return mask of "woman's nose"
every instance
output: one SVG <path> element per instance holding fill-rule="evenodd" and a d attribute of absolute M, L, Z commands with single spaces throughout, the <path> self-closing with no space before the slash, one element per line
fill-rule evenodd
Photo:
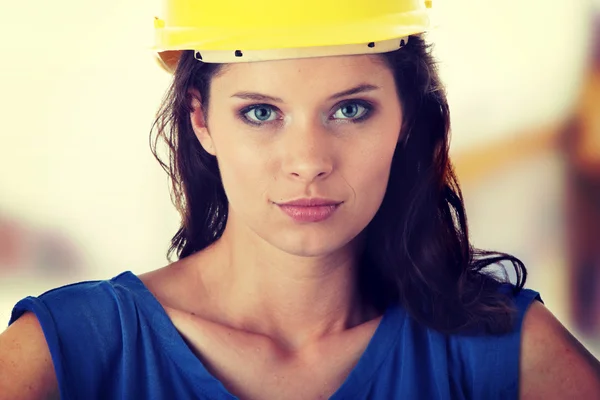
<path fill-rule="evenodd" d="M 325 178 L 330 175 L 333 169 L 333 136 L 319 120 L 314 122 L 299 124 L 299 126 L 290 129 L 284 133 L 283 148 L 284 160 L 282 164 L 285 175 L 293 179 L 308 182 Z"/>

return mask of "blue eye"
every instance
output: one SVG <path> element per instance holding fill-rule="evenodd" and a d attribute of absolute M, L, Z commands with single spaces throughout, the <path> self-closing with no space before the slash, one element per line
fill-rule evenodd
<path fill-rule="evenodd" d="M 273 121 L 277 116 L 272 107 L 267 105 L 255 105 L 245 109 L 241 112 L 246 119 L 250 122 L 255 124 L 259 124 L 265 122 Z"/>
<path fill-rule="evenodd" d="M 334 113 L 333 118 L 338 119 L 345 119 L 360 120 L 367 116 L 370 110 L 370 107 L 364 104 L 359 103 L 355 102 L 351 102 L 343 105 Z"/>
<path fill-rule="evenodd" d="M 330 118 L 334 120 L 338 120 L 358 123 L 368 118 L 371 114 L 373 107 L 369 102 L 356 101 L 347 101 L 337 108 L 335 112 Z M 279 116 L 276 108 L 267 104 L 257 104 L 246 107 L 238 112 L 243 121 L 249 124 L 258 126 L 276 121 Z"/>

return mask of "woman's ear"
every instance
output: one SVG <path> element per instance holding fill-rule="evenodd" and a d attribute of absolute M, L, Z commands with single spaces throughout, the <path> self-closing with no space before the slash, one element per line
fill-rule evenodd
<path fill-rule="evenodd" d="M 207 127 L 206 118 L 202 105 L 200 93 L 197 89 L 190 89 L 188 92 L 188 96 L 190 103 L 190 118 L 193 130 L 202 147 L 210 154 L 214 156 L 216 155 L 214 144 Z"/>

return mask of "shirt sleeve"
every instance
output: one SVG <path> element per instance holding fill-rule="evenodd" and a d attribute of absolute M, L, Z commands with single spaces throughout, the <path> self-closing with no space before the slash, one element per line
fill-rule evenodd
<path fill-rule="evenodd" d="M 485 348 L 480 354 L 475 373 L 476 379 L 475 394 L 474 398 L 503 399 L 518 399 L 519 393 L 519 384 L 521 337 L 523 322 L 526 312 L 534 301 L 544 302 L 537 291 L 523 288 L 516 295 L 512 295 L 515 311 L 512 331 L 506 334 L 498 336 L 490 336 L 482 343 Z M 512 285 L 506 288 L 512 290 Z"/>
<path fill-rule="evenodd" d="M 102 390 L 111 375 L 109 371 L 118 366 L 123 347 L 121 323 L 122 307 L 118 300 L 118 294 L 107 280 L 74 284 L 51 290 L 38 297 L 27 297 L 18 302 L 13 309 L 9 324 L 10 325 L 26 312 L 32 312 L 38 318 L 49 348 L 57 378 L 61 399 L 65 400 L 101 398 Z"/>

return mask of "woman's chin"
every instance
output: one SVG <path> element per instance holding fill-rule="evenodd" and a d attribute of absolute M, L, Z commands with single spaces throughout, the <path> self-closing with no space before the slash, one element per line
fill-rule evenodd
<path fill-rule="evenodd" d="M 332 233 L 324 234 L 301 235 L 297 233 L 286 235 L 278 235 L 270 240 L 272 245 L 289 254 L 302 257 L 319 257 L 332 255 L 346 248 L 353 237 L 341 237 L 345 235 L 338 236 Z"/>

